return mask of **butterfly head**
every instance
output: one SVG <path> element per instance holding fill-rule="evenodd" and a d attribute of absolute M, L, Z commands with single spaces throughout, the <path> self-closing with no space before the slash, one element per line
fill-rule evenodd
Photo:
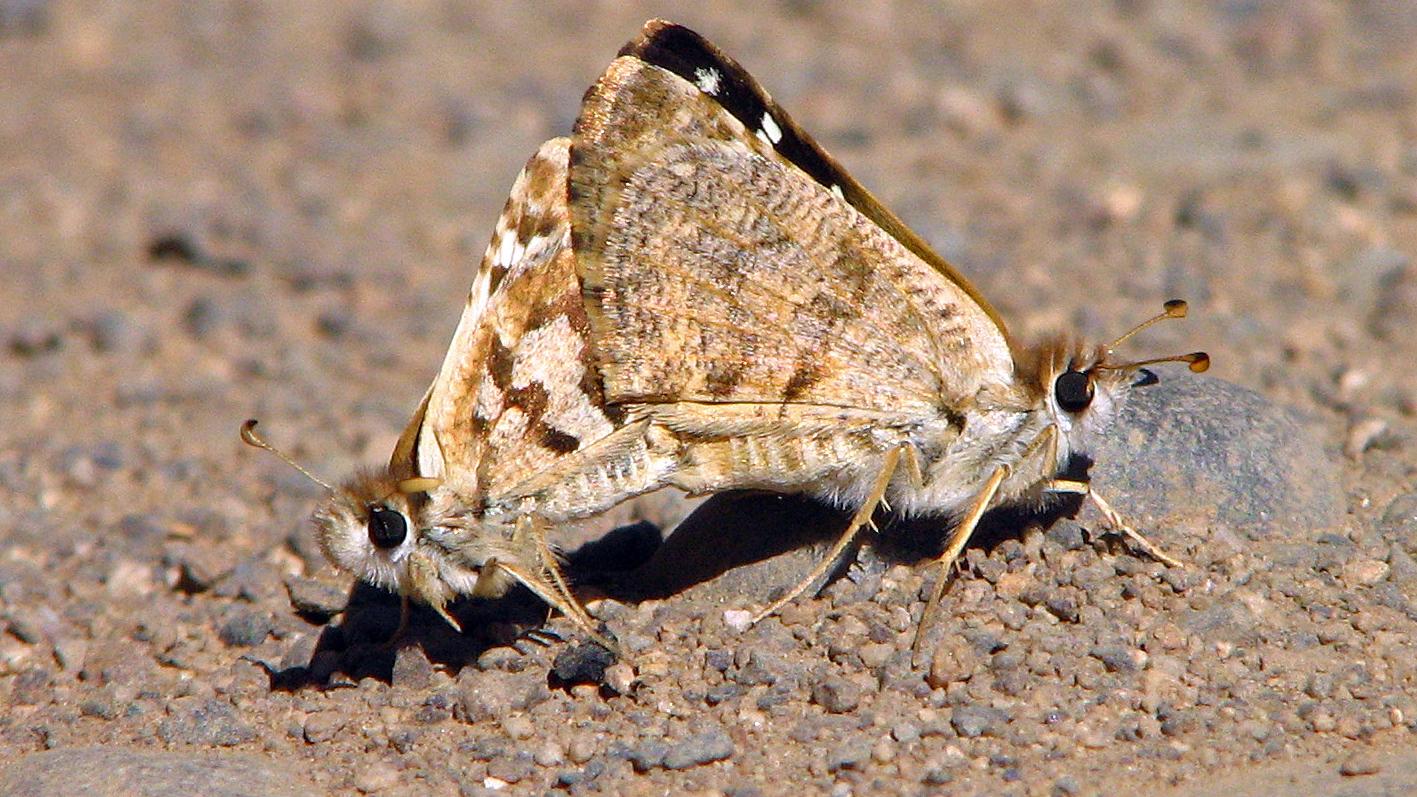
<path fill-rule="evenodd" d="M 254 433 L 255 420 L 243 424 L 240 435 L 247 444 L 270 451 L 327 490 L 330 495 L 314 513 L 317 541 L 325 557 L 339 569 L 352 573 L 362 581 L 411 597 L 432 607 L 455 627 L 459 626 L 442 608 L 457 594 L 487 594 L 488 586 L 479 584 L 479 569 L 464 565 L 470 554 L 466 545 L 450 546 L 450 538 L 460 540 L 473 536 L 443 528 L 442 514 L 428 493 L 438 485 L 438 480 L 413 476 L 394 466 L 359 473 L 338 488 L 322 481 Z"/>
<path fill-rule="evenodd" d="M 387 469 L 359 473 L 332 493 L 314 514 L 319 545 L 330 562 L 371 584 L 407 594 L 409 558 L 418 550 L 421 511 L 426 502 L 426 495 L 401 491 L 398 486 L 405 480 Z"/>
<path fill-rule="evenodd" d="M 1113 355 L 1118 346 L 1139 332 L 1160 321 L 1185 317 L 1188 305 L 1182 300 L 1173 300 L 1166 303 L 1163 312 L 1136 326 L 1110 344 L 1088 347 L 1067 339 L 1057 339 L 1031 350 L 1025 360 L 1041 396 L 1042 406 L 1056 432 L 1056 465 L 1065 466 L 1071 454 L 1087 454 L 1093 440 L 1113 422 L 1128 392 L 1134 387 L 1155 382 L 1157 378 L 1143 366 L 1168 362 L 1185 362 L 1192 372 L 1203 372 L 1209 368 L 1209 357 L 1204 351 L 1132 361 L 1117 361 Z"/>

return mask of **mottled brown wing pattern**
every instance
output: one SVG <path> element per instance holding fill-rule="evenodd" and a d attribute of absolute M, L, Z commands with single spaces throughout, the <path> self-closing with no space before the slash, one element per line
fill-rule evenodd
<path fill-rule="evenodd" d="M 556 139 L 545 143 L 529 161 L 514 185 L 473 284 L 465 310 L 439 374 L 428 395 L 413 449 L 420 475 L 443 479 L 443 486 L 468 499 L 479 498 L 484 505 L 493 502 L 527 475 L 552 470 L 563 457 L 611 433 L 617 427 L 605 410 L 599 381 L 587 361 L 588 324 L 572 253 L 565 199 L 568 140 Z"/>
<path fill-rule="evenodd" d="M 609 400 L 628 403 L 713 402 L 802 403 L 893 413 L 897 419 L 922 418 L 977 390 L 982 380 L 1007 380 L 1012 368 L 1006 339 L 960 283 L 947 278 L 834 191 L 778 154 L 773 145 L 786 139 L 781 127 L 753 133 L 705 89 L 729 85 L 702 76 L 698 84 L 632 55 L 618 58 L 587 96 L 574 132 L 571 174 L 571 213 L 577 251 Z M 747 78 L 735 64 L 708 67 L 740 83 Z"/>
<path fill-rule="evenodd" d="M 620 56 L 630 56 L 673 73 L 694 85 L 771 147 L 775 153 L 821 185 L 834 192 L 953 283 L 957 284 L 1002 330 L 1006 329 L 1003 319 L 971 283 L 853 177 L 784 111 L 740 64 L 694 31 L 663 20 L 647 21 L 639 36 L 620 50 Z"/>

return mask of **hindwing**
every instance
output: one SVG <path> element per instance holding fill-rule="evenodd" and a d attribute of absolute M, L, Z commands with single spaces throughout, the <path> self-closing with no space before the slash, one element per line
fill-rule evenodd
<path fill-rule="evenodd" d="M 1005 383 L 1013 369 L 1004 327 L 972 287 L 854 181 L 782 111 L 743 69 L 689 30 L 658 21 L 649 23 L 587 94 L 574 130 L 570 176 L 570 210 L 577 257 L 608 400 L 623 403 L 801 403 L 884 412 L 903 418 L 932 414 L 976 393 L 983 382 Z"/>

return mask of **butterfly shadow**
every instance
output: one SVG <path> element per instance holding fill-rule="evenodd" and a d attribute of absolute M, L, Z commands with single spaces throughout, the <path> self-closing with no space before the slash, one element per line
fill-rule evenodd
<path fill-rule="evenodd" d="M 461 633 L 426 606 L 412 605 L 406 626 L 400 631 L 401 601 L 397 595 L 359 582 L 350 589 L 347 606 L 335 622 L 323 626 L 307 662 L 281 661 L 279 666 L 257 661 L 267 672 L 272 690 L 282 691 L 349 686 L 367 677 L 392 684 L 402 649 L 418 648 L 431 666 L 455 673 L 476 662 L 488 649 L 511 646 L 521 649 L 556 637 L 555 632 L 541 631 L 549 611 L 532 593 L 518 586 L 496 600 L 462 599 L 450 605 L 449 610 L 463 628 Z M 311 622 L 322 622 L 329 618 L 306 616 Z"/>
<path fill-rule="evenodd" d="M 604 596 L 626 603 L 669 598 L 711 583 L 706 597 L 734 602 L 767 600 L 796 584 L 836 540 L 849 521 L 851 513 L 804 496 L 746 492 L 732 492 L 713 496 L 693 512 L 639 566 L 616 573 L 572 571 L 578 583 L 587 584 Z M 942 553 L 953 525 L 949 518 L 929 517 L 901 520 L 879 509 L 875 519 L 882 531 L 862 533 L 825 579 L 828 585 L 848 571 L 853 562 L 883 566 L 898 564 L 918 565 L 937 559 Z M 1007 539 L 1017 539 L 1026 527 L 1049 528 L 1061 519 L 1075 516 L 1081 506 L 1082 496 L 1068 495 L 1050 499 L 1043 506 L 1001 507 L 984 514 L 967 547 L 989 551 Z M 1068 478 L 1085 478 L 1088 462 L 1069 467 Z M 861 556 L 862 545 L 869 546 L 870 557 Z"/>

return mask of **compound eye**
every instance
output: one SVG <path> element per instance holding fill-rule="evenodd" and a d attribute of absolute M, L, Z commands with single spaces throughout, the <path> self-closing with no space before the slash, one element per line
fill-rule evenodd
<path fill-rule="evenodd" d="M 400 546 L 407 536 L 407 524 L 405 518 L 400 512 L 384 507 L 371 507 L 367 528 L 370 541 L 377 548 L 386 550 Z"/>
<path fill-rule="evenodd" d="M 1072 413 L 1080 412 L 1089 406 L 1094 396 L 1092 381 L 1086 372 L 1070 370 L 1058 376 L 1055 382 L 1055 398 L 1059 406 L 1066 411 Z"/>

